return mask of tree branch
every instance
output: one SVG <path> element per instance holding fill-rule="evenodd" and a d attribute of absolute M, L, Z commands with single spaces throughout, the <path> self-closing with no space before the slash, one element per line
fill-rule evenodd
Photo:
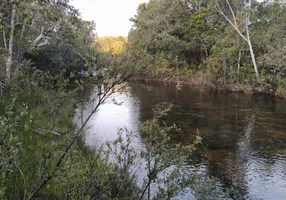
<path fill-rule="evenodd" d="M 80 136 L 80 135 L 90 119 L 93 115 L 98 109 L 101 104 L 111 95 L 110 92 L 114 87 L 114 86 L 122 83 L 129 79 L 132 75 L 131 73 L 130 75 L 129 75 L 121 80 L 122 81 L 114 81 L 111 85 L 111 86 L 106 89 L 106 90 L 101 97 L 100 95 L 99 101 L 96 106 L 92 111 L 84 122 L 79 130 L 77 131 L 75 136 L 67 147 L 62 155 L 59 159 L 52 173 L 46 177 L 36 190 L 34 191 L 29 199 L 33 199 L 39 192 L 54 176 L 56 171 L 63 161 L 65 157 L 75 142 Z"/>
<path fill-rule="evenodd" d="M 228 0 L 226 0 L 231 11 L 234 21 L 234 22 L 231 21 L 222 10 L 217 1 L 217 10 L 231 25 L 243 39 L 247 42 L 248 42 L 247 38 L 243 35 L 239 29 L 238 25 L 237 24 L 237 20 L 235 16 L 232 8 Z"/>
<path fill-rule="evenodd" d="M 3 41 L 6 52 L 8 50 L 7 45 L 6 37 L 5 30 L 1 31 L 3 32 Z"/>

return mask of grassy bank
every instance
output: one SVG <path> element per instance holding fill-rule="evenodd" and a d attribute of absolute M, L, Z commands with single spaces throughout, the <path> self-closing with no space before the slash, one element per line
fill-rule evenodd
<path fill-rule="evenodd" d="M 40 191 L 32 198 L 37 199 L 87 199 L 104 196 L 112 198 L 119 196 L 132 196 L 134 191 L 136 191 L 136 186 L 127 180 L 129 173 L 122 174 L 118 166 L 107 162 L 108 156 L 102 149 L 92 150 L 85 148 L 81 139 L 77 140 L 67 154 L 62 162 L 58 167 L 57 163 L 75 136 L 75 132 L 78 128 L 74 122 L 74 111 L 76 103 L 75 98 L 77 94 L 76 90 L 68 90 L 69 81 L 61 76 L 50 76 L 49 74 L 39 71 L 19 75 L 13 82 L 9 91 L 6 91 L 0 102 L 0 116 L 1 120 L 0 129 L 0 170 L 1 174 L 0 185 L 0 199 L 30 199 L 40 187 Z M 129 184 L 130 190 L 127 190 L 121 180 L 125 180 L 126 184 Z M 47 180 L 50 175 L 51 179 L 41 189 L 41 184 Z M 104 188 L 108 186 L 108 191 Z"/>
<path fill-rule="evenodd" d="M 196 141 L 188 146 L 179 144 L 173 144 L 170 137 L 170 131 L 177 130 L 175 126 L 168 127 L 161 119 L 171 109 L 162 106 L 154 109 L 154 117 L 140 125 L 138 131 L 144 139 L 144 144 L 146 148 L 139 152 L 135 151 L 131 144 L 135 136 L 127 130 L 120 129 L 118 139 L 93 149 L 84 146 L 82 135 L 78 139 L 75 133 L 79 129 L 74 120 L 74 111 L 79 99 L 77 89 L 82 93 L 83 85 L 78 81 L 79 88 L 70 90 L 70 81 L 60 76 L 52 76 L 48 73 L 36 70 L 17 75 L 14 79 L 10 89 L 5 92 L 0 101 L 0 171 L 1 175 L 0 184 L 0 199 L 159 199 L 168 199 L 177 195 L 186 188 L 192 188 L 200 199 L 212 199 L 217 195 L 225 195 L 212 190 L 213 185 L 209 185 L 207 181 L 202 185 L 193 174 L 182 168 L 183 163 L 199 141 L 201 137 L 197 137 Z M 147 172 L 143 174 L 142 185 L 137 185 L 136 175 L 131 171 L 137 166 L 141 164 L 142 160 L 146 161 L 145 171 Z M 151 191 L 150 186 L 154 183 L 158 184 L 158 191 Z M 83 95 L 80 99 L 84 99 Z"/>
<path fill-rule="evenodd" d="M 1 180 L 2 194 L 4 198 L 11 199 L 28 198 L 38 185 L 53 169 L 58 156 L 72 136 L 75 126 L 73 123 L 73 111 L 75 103 L 72 99 L 72 93 L 66 93 L 65 88 L 67 82 L 59 76 L 53 77 L 39 71 L 35 71 L 32 75 L 24 74 L 18 76 L 11 86 L 10 90 L 5 93 L 1 100 L 1 118 L 3 123 L 1 126 L 1 134 L 4 145 L 1 146 L 1 158 L 6 157 L 2 163 L 1 172 L 4 178 Z M 47 191 L 42 193 L 52 195 L 60 191 L 61 187 L 54 187 L 51 185 Z M 53 82 L 58 82 L 56 86 Z"/>

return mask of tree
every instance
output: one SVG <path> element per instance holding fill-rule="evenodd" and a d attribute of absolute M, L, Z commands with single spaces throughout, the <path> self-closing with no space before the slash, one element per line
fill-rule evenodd
<path fill-rule="evenodd" d="M 14 3 L 13 1 L 12 6 L 11 19 L 10 26 L 9 43 L 8 51 L 8 55 L 6 67 L 6 84 L 9 85 L 11 81 L 11 68 L 13 60 L 13 49 L 14 41 L 15 23 L 16 11 L 17 7 L 16 6 L 16 2 Z"/>
<path fill-rule="evenodd" d="M 247 4 L 245 0 L 243 4 L 244 6 L 242 11 L 246 13 L 243 16 L 244 20 L 243 20 L 245 32 L 246 35 L 244 35 L 242 30 L 241 30 L 239 22 L 237 17 L 229 1 L 230 0 L 226 0 L 227 5 L 231 13 L 231 15 L 232 19 L 226 15 L 217 1 L 217 9 L 220 14 L 225 18 L 236 31 L 240 36 L 241 38 L 247 42 L 251 57 L 253 65 L 255 72 L 257 82 L 260 82 L 260 78 L 258 68 L 256 61 L 256 56 L 255 58 L 253 47 L 251 37 L 250 39 L 249 23 L 251 23 L 250 16 L 251 18 L 251 8 L 252 4 L 251 0 Z"/>
<path fill-rule="evenodd" d="M 174 66 L 174 61 L 178 56 L 178 66 L 183 66 L 190 60 L 189 56 L 190 56 L 188 49 L 187 43 L 184 37 L 184 29 L 191 12 L 186 2 L 178 0 L 173 1 L 169 0 L 159 1 L 155 0 L 148 3 L 141 4 L 138 8 L 138 14 L 131 20 L 134 24 L 129 36 L 129 42 L 132 46 L 144 51 L 146 55 L 151 60 L 147 60 L 151 63 L 146 62 L 145 73 L 152 75 L 164 74 Z"/>
<path fill-rule="evenodd" d="M 3 36 L 3 43 L 7 50 L 6 69 L 6 76 L 5 81 L 8 86 L 11 81 L 11 72 L 19 69 L 15 65 L 15 69 L 11 69 L 16 58 L 17 62 L 20 62 L 23 58 L 26 52 L 36 47 L 40 47 L 44 46 L 48 44 L 51 37 L 56 32 L 59 20 L 63 18 L 68 13 L 72 13 L 76 14 L 73 8 L 67 4 L 67 0 L 56 1 L 52 0 L 46 1 L 37 1 L 33 0 L 25 1 L 14 0 L 10 1 L 5 1 L 1 7 L 1 10 L 3 10 L 3 14 L 1 16 L 1 23 L 8 28 L 2 30 Z M 6 35 L 9 35 L 9 42 L 7 46 L 7 40 Z M 9 29 L 9 34 L 4 33 Z M 8 9 L 11 12 L 7 12 Z M 8 19 L 10 19 L 8 24 Z"/>
<path fill-rule="evenodd" d="M 68 44 L 61 44 L 57 45 L 48 45 L 44 47 L 30 51 L 26 58 L 31 59 L 31 60 L 33 64 L 31 65 L 35 67 L 38 69 L 45 71 L 49 71 L 52 75 L 56 75 L 62 73 L 67 77 L 70 77 L 71 73 L 75 73 L 80 72 L 85 69 L 85 64 L 87 64 L 85 60 L 76 50 L 72 45 Z"/>

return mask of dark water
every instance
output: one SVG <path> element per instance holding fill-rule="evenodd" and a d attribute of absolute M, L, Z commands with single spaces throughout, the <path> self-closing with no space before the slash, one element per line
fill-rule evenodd
<path fill-rule="evenodd" d="M 111 140 L 116 138 L 117 127 L 125 126 L 134 131 L 139 122 L 152 118 L 152 109 L 157 103 L 168 102 L 174 104 L 173 110 L 168 116 L 166 120 L 170 125 L 174 123 L 183 130 L 172 136 L 174 142 L 192 143 L 198 129 L 203 139 L 195 155 L 190 156 L 189 165 L 210 177 L 217 178 L 224 188 L 232 188 L 231 197 L 235 199 L 268 199 L 281 200 L 286 199 L 286 102 L 265 96 L 251 96 L 240 94 L 223 93 L 204 91 L 195 88 L 185 87 L 178 91 L 175 86 L 160 84 L 133 84 L 127 94 L 117 94 L 112 97 L 118 102 L 123 102 L 121 106 L 116 105 L 111 101 L 107 102 L 93 118 L 90 122 L 90 131 L 86 140 L 87 145 L 94 145 L 103 140 Z"/>

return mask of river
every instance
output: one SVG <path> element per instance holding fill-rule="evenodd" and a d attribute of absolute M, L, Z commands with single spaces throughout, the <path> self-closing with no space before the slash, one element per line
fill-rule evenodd
<path fill-rule="evenodd" d="M 103 141 L 116 139 L 118 127 L 126 127 L 130 130 L 136 131 L 137 125 L 141 122 L 150 119 L 152 115 L 152 109 L 157 103 L 168 102 L 174 105 L 166 120 L 170 124 L 174 123 L 183 131 L 171 136 L 174 141 L 186 144 L 191 144 L 198 129 L 203 139 L 197 150 L 189 159 L 188 165 L 209 177 L 214 177 L 222 184 L 223 188 L 229 188 L 232 199 L 273 199 L 278 200 L 286 199 L 286 102 L 272 97 L 260 95 L 247 95 L 235 93 L 222 93 L 188 87 L 182 87 L 180 91 L 173 85 L 145 83 L 132 83 L 127 93 L 113 95 L 89 121 L 89 128 L 86 138 L 86 145 L 95 146 Z"/>

